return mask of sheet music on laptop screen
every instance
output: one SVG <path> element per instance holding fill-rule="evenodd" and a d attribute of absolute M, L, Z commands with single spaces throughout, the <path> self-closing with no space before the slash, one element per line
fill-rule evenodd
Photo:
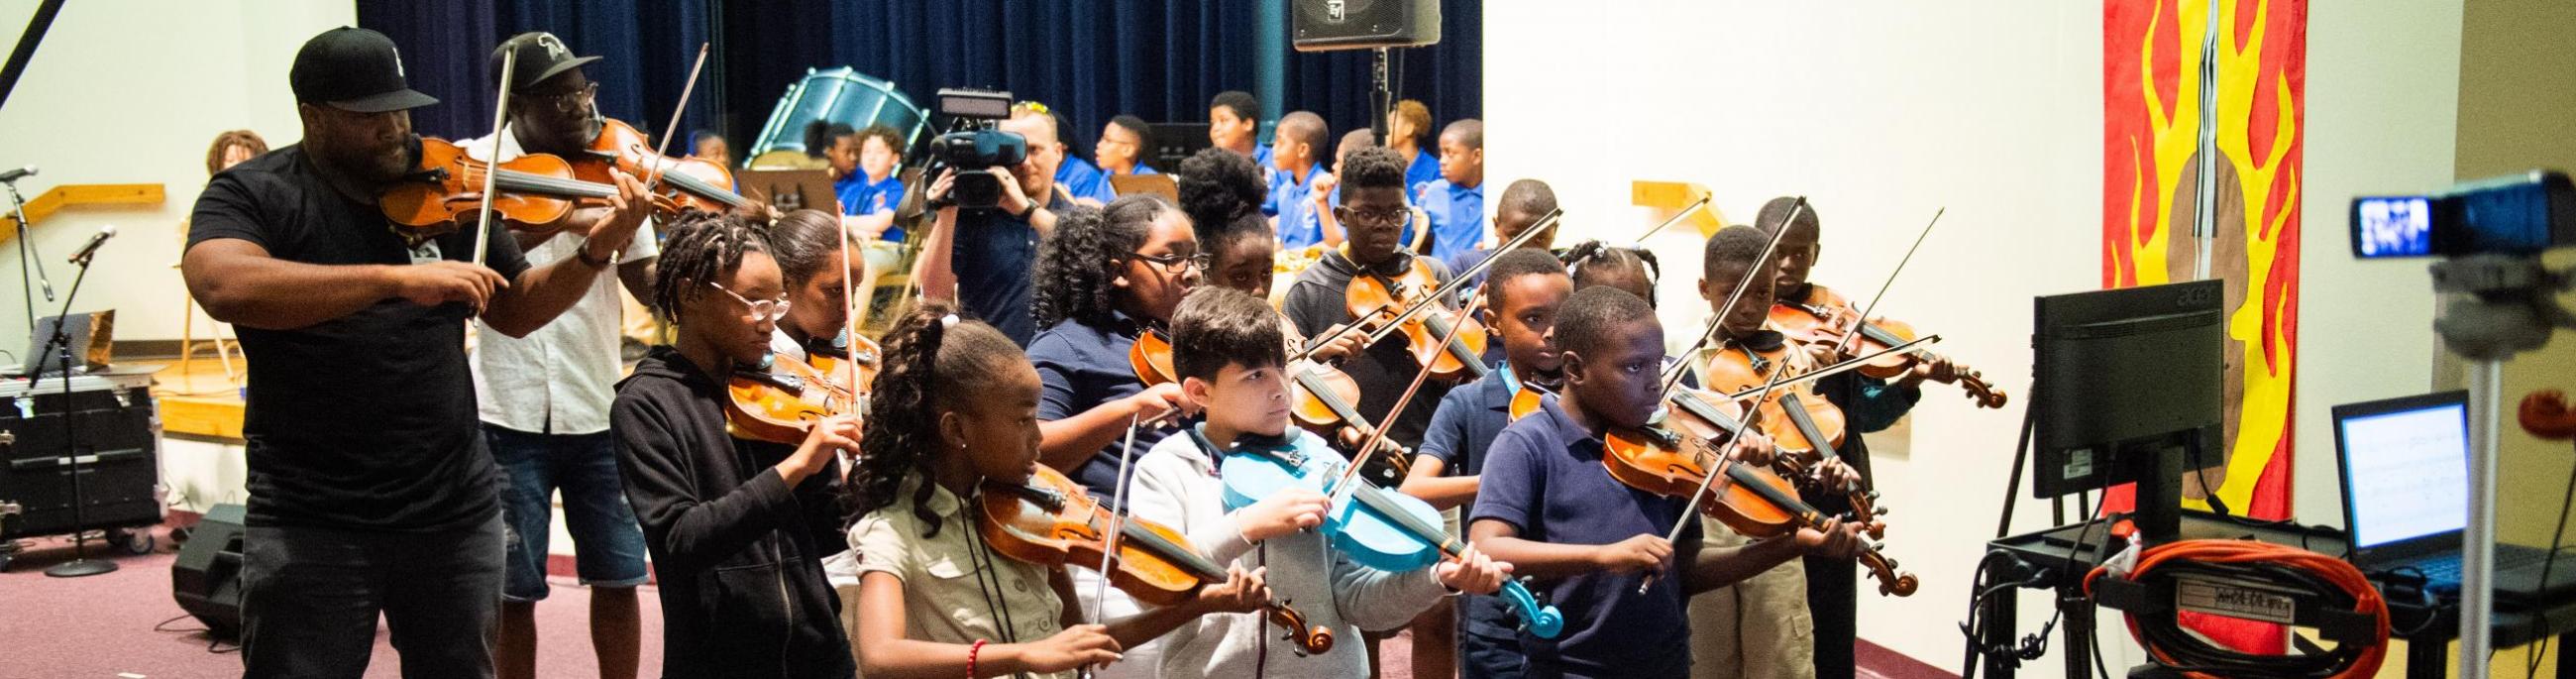
<path fill-rule="evenodd" d="M 2356 547 L 2372 547 L 2402 540 L 2466 528 L 2466 457 L 2468 446 L 2465 404 L 2449 403 L 2412 410 L 2349 418 L 2337 423 L 2342 429 L 2353 515 L 2352 537 Z"/>

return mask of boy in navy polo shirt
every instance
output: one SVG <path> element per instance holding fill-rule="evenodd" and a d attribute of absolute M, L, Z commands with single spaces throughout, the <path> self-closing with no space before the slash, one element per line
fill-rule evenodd
<path fill-rule="evenodd" d="M 1448 125 L 1438 138 L 1439 160 L 1442 178 L 1419 189 L 1415 201 L 1430 218 L 1432 256 L 1443 261 L 1482 245 L 1485 233 L 1484 217 L 1482 126 L 1478 119 L 1460 119 Z"/>
<path fill-rule="evenodd" d="M 1620 484 L 1605 470 L 1602 431 L 1645 424 L 1658 408 L 1664 333 L 1651 307 L 1634 295 L 1604 285 L 1575 292 L 1560 312 L 1556 328 L 1566 382 L 1560 396 L 1543 399 L 1542 410 L 1505 428 L 1486 455 L 1470 533 L 1472 543 L 1539 580 L 1567 620 L 1563 633 L 1553 640 L 1522 636 L 1529 677 L 1687 677 L 1692 662 L 1684 604 L 1688 595 L 1734 582 L 1807 553 L 1848 557 L 1856 551 L 1858 526 L 1829 522 L 1819 529 L 1801 529 L 1792 536 L 1733 548 L 1704 548 L 1695 515 L 1682 499 L 1649 493 Z M 1767 444 L 1748 440 L 1745 457 L 1760 457 Z M 1678 541 L 1663 538 L 1677 522 L 1685 522 Z"/>
<path fill-rule="evenodd" d="M 1510 421 L 1511 402 L 1524 383 L 1549 391 L 1560 387 L 1560 365 L 1552 330 L 1558 310 L 1572 290 L 1572 282 L 1557 260 L 1542 250 L 1519 249 L 1503 254 L 1492 267 L 1483 291 L 1494 314 L 1488 326 L 1498 337 L 1505 359 L 1502 368 L 1450 392 L 1440 403 L 1401 490 L 1444 510 L 1457 510 L 1474 502 L 1485 451 Z M 1516 616 L 1499 597 L 1471 596 L 1458 606 L 1454 618 L 1432 618 L 1450 614 L 1446 606 L 1437 607 L 1415 623 L 1417 669 L 1422 665 L 1424 639 L 1456 639 L 1458 676 L 1468 679 L 1522 677 Z"/>
<path fill-rule="evenodd" d="M 1319 179 L 1327 177 L 1320 159 L 1328 139 L 1327 127 L 1321 117 L 1305 110 L 1286 114 L 1279 122 L 1272 147 L 1272 171 L 1268 183 L 1268 195 L 1262 211 L 1271 217 L 1283 249 L 1302 248 L 1325 241 L 1312 196 Z"/>

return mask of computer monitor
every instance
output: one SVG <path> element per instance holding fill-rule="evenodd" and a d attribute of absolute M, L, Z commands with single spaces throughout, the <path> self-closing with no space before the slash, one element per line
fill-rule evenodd
<path fill-rule="evenodd" d="M 2224 328 L 2223 283 L 2208 280 L 2037 297 L 2033 339 L 2035 380 L 2030 399 L 2036 436 L 2033 494 L 2044 499 L 2136 481 L 2140 529 L 2152 536 L 2170 536 L 2178 520 L 2182 469 L 2216 464 L 2223 450 Z"/>

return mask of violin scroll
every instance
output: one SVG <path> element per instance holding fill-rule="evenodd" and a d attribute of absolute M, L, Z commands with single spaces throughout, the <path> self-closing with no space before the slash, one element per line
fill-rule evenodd
<path fill-rule="evenodd" d="M 1319 655 L 1327 653 L 1333 648 L 1335 639 L 1330 629 L 1309 623 L 1305 615 L 1291 607 L 1291 602 L 1283 600 L 1265 610 L 1267 618 L 1273 624 L 1286 630 L 1282 638 L 1295 646 L 1301 656 Z"/>

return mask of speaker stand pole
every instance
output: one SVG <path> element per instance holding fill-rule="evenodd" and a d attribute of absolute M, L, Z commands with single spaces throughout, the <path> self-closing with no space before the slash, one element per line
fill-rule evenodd
<path fill-rule="evenodd" d="M 1388 116 L 1393 103 L 1390 76 L 1390 48 L 1379 47 L 1371 50 L 1373 55 L 1371 105 L 1371 128 L 1379 146 L 1390 146 Z"/>
<path fill-rule="evenodd" d="M 64 439 L 72 480 L 73 532 L 75 540 L 75 560 L 46 569 L 45 574 L 50 577 L 65 578 L 98 575 L 117 571 L 118 565 L 108 560 L 90 560 L 86 558 L 85 541 L 86 537 L 84 483 L 81 477 L 82 453 L 77 443 L 78 431 L 75 420 L 78 412 L 72 391 L 73 353 L 66 331 L 71 306 L 91 264 L 91 256 L 83 256 L 72 262 L 79 266 L 74 282 L 63 300 L 62 321 L 57 323 L 47 345 L 48 350 L 58 351 L 62 361 Z M 40 375 L 30 379 L 42 379 Z"/>

